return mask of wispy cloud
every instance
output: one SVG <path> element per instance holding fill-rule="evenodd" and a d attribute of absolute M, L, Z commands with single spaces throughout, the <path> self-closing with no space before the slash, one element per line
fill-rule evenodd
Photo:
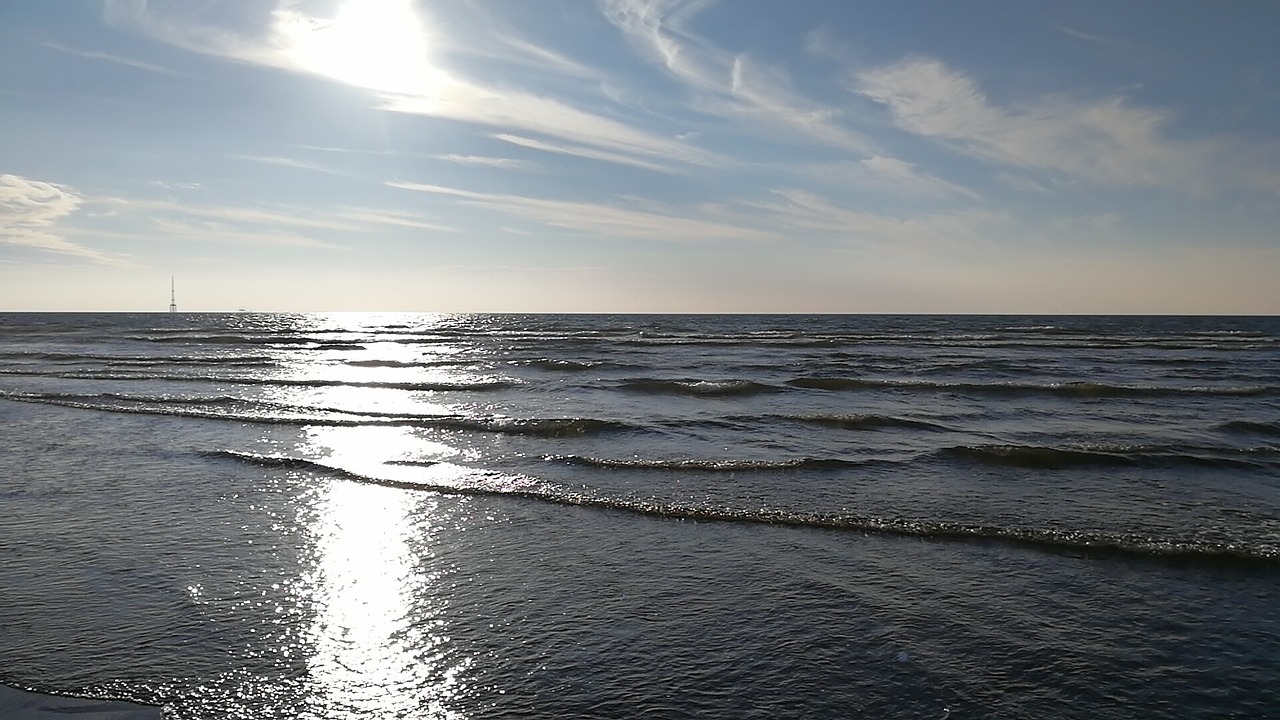
<path fill-rule="evenodd" d="M 919 170 L 916 165 L 895 158 L 883 156 L 875 156 L 861 160 L 838 162 L 805 164 L 798 167 L 801 172 L 823 182 L 889 193 L 904 197 L 922 199 L 937 199 L 951 197 L 961 197 L 976 201 L 982 200 L 982 196 L 972 189 Z"/>
<path fill-rule="evenodd" d="M 316 164 L 291 158 L 274 156 L 236 155 L 229 155 L 230 158 L 240 160 L 262 164 L 266 164 L 331 174 L 340 174 L 339 171 Z"/>
<path fill-rule="evenodd" d="M 519 146 L 546 152 L 575 156 L 633 166 L 655 171 L 668 173 L 673 172 L 671 168 L 629 156 L 581 146 L 569 145 L 559 145 L 525 137 L 505 133 L 494 135 L 494 138 Z"/>
<path fill-rule="evenodd" d="M 400 64 L 381 73 L 370 67 L 355 68 L 337 59 L 368 48 L 329 46 L 341 42 L 341 34 L 320 38 L 317 34 L 334 32 L 333 18 L 310 16 L 287 1 L 254 15 L 259 27 L 234 29 L 201 23 L 180 6 L 169 5 L 163 10 L 135 0 L 107 0 L 108 19 L 164 42 L 196 52 L 247 63 L 325 77 L 366 87 L 378 98 L 380 109 L 476 124 L 508 132 L 541 135 L 600 150 L 595 159 L 625 158 L 634 166 L 636 159 L 709 166 L 723 164 L 723 159 L 686 142 L 660 135 L 620 120 L 584 110 L 562 100 L 515 88 L 490 88 L 430 63 L 425 53 L 410 59 L 408 53 Z M 500 42 L 524 55 L 563 69 L 570 61 L 552 52 L 511 37 Z"/>
<path fill-rule="evenodd" d="M 683 2 L 668 0 L 609 0 L 605 3 L 606 15 L 624 34 L 632 44 L 698 97 L 699 107 L 708 113 L 801 133 L 804 138 L 861 153 L 870 153 L 875 145 L 862 134 L 840 122 L 843 114 L 839 109 L 808 98 L 795 90 L 783 71 L 758 63 L 745 53 L 733 53 L 718 47 L 687 29 L 687 21 L 713 3 L 702 0 Z"/>
<path fill-rule="evenodd" d="M 60 221 L 76 212 L 83 202 L 81 196 L 62 186 L 10 174 L 0 174 L 0 242 L 48 252 L 85 258 L 101 264 L 120 264 L 120 262 L 97 251 L 66 240 L 58 227 Z"/>
<path fill-rule="evenodd" d="M 151 226 L 162 236 L 190 241 L 207 242 L 222 244 L 247 245 L 256 247 L 273 246 L 326 249 L 346 249 L 290 230 L 248 227 L 226 222 L 178 220 L 169 218 L 151 218 Z"/>
<path fill-rule="evenodd" d="M 996 175 L 997 179 L 1012 189 L 1022 192 L 1044 195 L 1050 194 L 1052 191 L 1045 185 L 1023 174 L 1007 172 L 1001 172 Z"/>
<path fill-rule="evenodd" d="M 1046 97 L 1011 108 L 1002 108 L 990 102 L 973 79 L 937 60 L 913 58 L 888 66 L 857 73 L 855 91 L 887 108 L 897 126 L 909 132 L 951 143 L 962 151 L 1001 165 L 1052 171 L 1111 185 L 1180 187 L 1193 190 L 1203 190 L 1205 170 L 1220 147 L 1209 141 L 1174 140 L 1165 132 L 1171 116 L 1165 111 L 1137 106 L 1118 96 L 1091 101 L 1077 101 L 1062 97 Z"/>
<path fill-rule="evenodd" d="M 1106 53 L 1108 57 L 1132 63 L 1152 64 L 1159 62 L 1152 50 L 1136 43 L 1118 37 L 1087 32 L 1060 24 L 1057 29 L 1064 34 L 1097 50 Z"/>
<path fill-rule="evenodd" d="M 605 75 L 597 69 L 572 59 L 563 54 L 510 34 L 500 33 L 495 36 L 503 47 L 511 51 L 492 53 L 496 57 L 509 60 L 523 61 L 556 74 L 591 80 L 605 80 Z"/>
<path fill-rule="evenodd" d="M 872 244 L 910 245 L 917 248 L 948 247 L 967 242 L 986 243 L 986 230 L 1008 223 L 1008 218 L 1004 214 L 981 209 L 944 213 L 914 213 L 907 219 L 842 207 L 815 193 L 796 189 L 780 189 L 773 192 L 776 200 L 751 203 L 756 209 L 769 213 L 778 226 L 795 231 L 819 232 L 828 237 Z"/>
<path fill-rule="evenodd" d="M 497 60 L 508 66 L 521 66 L 544 73 L 551 77 L 567 77 L 581 80 L 604 81 L 606 77 L 601 71 L 553 49 L 534 43 L 508 31 L 492 29 L 501 26 L 500 17 L 487 13 L 477 4 L 459 4 L 452 6 L 454 11 L 464 8 L 481 13 L 483 17 L 476 18 L 472 25 L 486 31 L 474 31 L 466 34 L 456 33 L 435 40 L 439 49 L 454 55 Z"/>
<path fill-rule="evenodd" d="M 160 217 L 169 214 L 174 216 L 279 228 L 299 228 L 343 232 L 360 232 L 363 228 L 358 224 L 341 220 L 313 208 L 287 207 L 276 209 L 265 209 L 257 207 L 204 205 L 166 200 L 103 198 L 96 201 L 112 204 L 124 214 Z"/>
<path fill-rule="evenodd" d="M 453 78 L 431 96 L 386 96 L 382 106 L 385 110 L 449 119 L 492 127 L 508 132 L 527 132 L 563 139 L 581 146 L 589 146 L 628 160 L 634 166 L 636 158 L 709 166 L 726 164 L 724 159 L 679 140 L 651 133 L 620 121 L 581 110 L 562 101 L 517 90 L 491 90 Z"/>
<path fill-rule="evenodd" d="M 427 217 L 406 211 L 368 208 L 345 208 L 335 211 L 334 217 L 342 221 L 349 221 L 355 223 L 402 227 L 440 232 L 457 232 L 454 228 L 430 221 Z"/>
<path fill-rule="evenodd" d="M 755 228 L 750 228 L 710 219 L 693 217 L 673 211 L 666 213 L 610 205 L 514 195 L 483 193 L 434 185 L 390 181 L 389 186 L 420 192 L 457 198 L 462 202 L 549 226 L 581 232 L 603 239 L 623 237 L 662 242 L 749 240 L 755 241 L 778 240 L 780 236 Z"/>
<path fill-rule="evenodd" d="M 543 225 L 577 231 L 601 238 L 623 237 L 662 242 L 741 241 L 786 242 L 819 236 L 838 241 L 875 245 L 891 245 L 915 250 L 987 243 L 987 231 L 1010 222 L 1002 213 L 979 209 L 953 212 L 917 213 L 901 218 L 843 207 L 815 193 L 796 189 L 773 190 L 772 199 L 756 201 L 740 200 L 724 203 L 705 203 L 694 206 L 677 206 L 636 197 L 618 198 L 611 204 L 570 201 L 506 194 L 492 194 L 436 185 L 389 181 L 391 187 L 455 198 L 460 202 Z"/>
<path fill-rule="evenodd" d="M 248 206 L 215 206 L 168 200 L 101 198 L 93 202 L 107 205 L 124 217 L 145 219 L 157 228 L 195 238 L 243 244 L 247 242 L 332 249 L 343 247 L 314 235 L 346 237 L 355 234 L 376 234 L 391 226 L 452 233 L 452 228 L 433 222 L 430 218 L 417 213 L 400 210 L 340 206 L 324 208 L 293 206 L 279 206 L 268 208 Z"/>
<path fill-rule="evenodd" d="M 531 167 L 531 163 L 511 158 L 485 156 L 450 154 L 434 156 L 438 159 L 464 165 L 470 165 L 512 170 L 519 169 L 527 169 Z"/>
<path fill-rule="evenodd" d="M 393 155 L 398 154 L 397 151 L 388 149 L 383 150 L 361 149 L 346 148 L 329 146 L 301 145 L 293 145 L 292 147 L 299 149 L 317 152 L 341 154 L 368 155 Z"/>
<path fill-rule="evenodd" d="M 43 42 L 42 46 L 64 53 L 74 55 L 88 59 L 106 61 L 155 73 L 177 76 L 190 77 L 187 73 L 182 72 L 150 63 L 106 53 L 75 49 L 51 42 Z"/>

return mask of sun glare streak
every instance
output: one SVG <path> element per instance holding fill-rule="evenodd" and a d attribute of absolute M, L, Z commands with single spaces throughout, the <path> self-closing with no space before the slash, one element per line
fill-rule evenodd
<path fill-rule="evenodd" d="M 276 12 L 276 28 L 282 48 L 292 63 L 302 69 L 352 85 L 382 92 L 431 98 L 446 79 L 444 73 L 431 65 L 428 36 L 422 19 L 414 9 L 412 0 L 347 0 L 330 19 L 316 18 L 290 10 Z"/>
<path fill-rule="evenodd" d="M 421 518 L 432 515 L 416 505 L 422 499 L 411 494 L 338 481 L 329 483 L 319 500 L 313 532 L 316 539 L 314 572 L 303 581 L 318 613 L 307 633 L 310 651 L 306 664 L 329 716 L 452 719 L 461 716 L 449 707 L 463 688 L 462 676 L 469 662 L 454 657 L 440 617 L 444 603 L 437 574 L 422 572 L 419 554 L 410 546 L 410 535 L 426 533 Z"/>

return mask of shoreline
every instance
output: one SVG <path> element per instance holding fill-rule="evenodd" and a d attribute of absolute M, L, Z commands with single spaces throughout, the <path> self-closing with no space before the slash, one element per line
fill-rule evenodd
<path fill-rule="evenodd" d="M 0 716 L 8 720 L 46 720 L 74 715 L 80 720 L 162 720 L 164 716 L 163 707 L 125 701 L 52 694 L 31 691 L 5 684 L 0 684 Z"/>

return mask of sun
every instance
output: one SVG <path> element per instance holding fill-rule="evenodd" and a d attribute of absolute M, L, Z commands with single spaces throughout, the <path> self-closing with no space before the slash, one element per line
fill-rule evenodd
<path fill-rule="evenodd" d="M 277 13 L 276 29 L 289 63 L 299 68 L 352 85 L 382 92 L 418 96 L 430 96 L 444 74 L 430 63 L 428 38 L 423 21 L 415 10 L 412 0 L 346 0 L 331 19 L 309 17 L 288 11 Z"/>

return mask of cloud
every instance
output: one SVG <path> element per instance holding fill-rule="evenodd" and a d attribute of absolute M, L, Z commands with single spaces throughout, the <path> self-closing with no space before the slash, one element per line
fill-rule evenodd
<path fill-rule="evenodd" d="M 701 204 L 693 207 L 679 207 L 638 198 L 618 198 L 616 205 L 478 192 L 436 185 L 389 181 L 391 187 L 455 198 L 463 203 L 548 226 L 574 230 L 600 238 L 623 237 L 662 242 L 746 241 L 785 242 L 820 236 L 843 241 L 904 246 L 908 249 L 934 249 L 968 243 L 988 243 L 986 231 L 1009 222 L 1004 214 L 983 210 L 913 215 L 906 219 L 843 208 L 816 194 L 798 189 L 773 190 L 772 200 Z"/>
<path fill-rule="evenodd" d="M 179 220 L 167 218 L 152 218 L 151 223 L 154 229 L 167 236 L 178 237 L 188 241 L 196 241 L 255 246 L 275 246 L 326 249 L 346 249 L 289 230 L 249 227 L 224 222 Z"/>
<path fill-rule="evenodd" d="M 164 200 L 129 200 L 117 198 L 102 199 L 102 202 L 113 203 L 120 211 L 132 214 L 143 214 L 154 217 L 166 214 L 211 220 L 272 227 L 292 227 L 343 232 L 361 232 L 361 226 L 329 216 L 312 208 L 289 207 L 273 210 L 251 207 L 221 206 L 207 206 Z"/>
<path fill-rule="evenodd" d="M 0 242 L 60 254 L 85 258 L 104 264 L 115 264 L 119 262 L 96 251 L 67 241 L 57 230 L 58 221 L 75 213 L 84 200 L 80 196 L 62 186 L 9 174 L 0 174 Z"/>
<path fill-rule="evenodd" d="M 103 0 L 103 15 L 106 22 L 113 27 L 137 31 L 156 40 L 193 52 L 229 58 L 244 62 L 265 62 L 272 53 L 264 30 L 270 27 L 271 15 L 279 8 L 276 0 L 248 0 L 236 3 L 203 3 L 196 5 L 184 2 L 167 2 L 163 0 Z"/>
<path fill-rule="evenodd" d="M 1001 165 L 1053 171 L 1114 186 L 1173 186 L 1191 190 L 1203 190 L 1203 171 L 1209 164 L 1215 149 L 1212 143 L 1172 140 L 1164 131 L 1171 118 L 1165 111 L 1134 106 L 1119 96 L 1084 102 L 1048 96 L 1013 108 L 1001 108 L 989 102 L 974 80 L 934 59 L 911 59 L 856 74 L 855 90 L 887 108 L 899 129 L 947 142 L 967 153 Z"/>
<path fill-rule="evenodd" d="M 700 108 L 709 113 L 801 133 L 810 140 L 861 153 L 871 152 L 873 145 L 865 136 L 841 124 L 842 111 L 805 97 L 794 90 L 783 71 L 757 63 L 744 53 L 735 54 L 717 47 L 687 29 L 686 22 L 713 3 L 703 1 L 675 2 L 668 0 L 609 0 L 605 5 L 606 15 L 630 42 L 673 77 L 700 95 Z"/>
<path fill-rule="evenodd" d="M 423 216 L 405 211 L 364 208 L 346 208 L 335 212 L 335 219 L 357 223 L 367 223 L 427 230 L 438 232 L 457 232 L 454 228 L 430 222 Z"/>
<path fill-rule="evenodd" d="M 810 177 L 827 182 L 853 186 L 865 189 L 884 191 L 911 198 L 926 199 L 937 199 L 951 197 L 962 197 L 977 201 L 982 199 L 981 195 L 966 187 L 918 170 L 916 165 L 895 158 L 878 155 L 858 161 L 807 164 L 799 166 L 799 170 Z"/>
<path fill-rule="evenodd" d="M 645 210 L 592 203 L 556 200 L 514 195 L 488 194 L 434 185 L 400 182 L 388 182 L 391 187 L 457 198 L 466 203 L 549 226 L 587 233 L 601 239 L 623 237 L 662 242 L 716 241 L 731 240 L 778 240 L 780 236 L 755 228 L 749 228 L 714 220 L 687 216 L 674 212 L 663 213 L 651 209 Z"/>
<path fill-rule="evenodd" d="M 1120 62 L 1145 66 L 1157 66 L 1161 61 L 1158 54 L 1148 47 L 1129 41 L 1117 36 L 1102 35 L 1083 31 L 1063 25 L 1058 25 L 1057 29 L 1065 35 L 1078 41 L 1084 46 L 1102 54 L 1114 64 Z"/>
<path fill-rule="evenodd" d="M 538 140 L 510 134 L 496 134 L 494 138 L 519 146 L 542 151 L 600 160 L 633 166 L 655 171 L 668 173 L 673 172 L 670 168 L 620 154 L 580 146 L 568 145 L 557 145 Z"/>
<path fill-rule="evenodd" d="M 604 80 L 604 75 L 599 71 L 576 61 L 562 54 L 514 36 L 499 33 L 495 35 L 503 47 L 512 52 L 494 52 L 491 56 L 506 60 L 513 60 L 551 71 L 558 75 L 564 75 L 591 80 Z M 461 50 L 475 52 L 478 46 L 473 45 L 465 46 Z"/>
<path fill-rule="evenodd" d="M 309 236 L 317 233 L 344 236 L 381 233 L 388 226 L 444 232 L 453 232 L 451 228 L 431 222 L 427 217 L 407 211 L 342 206 L 325 208 L 282 206 L 269 209 L 239 206 L 208 206 L 164 200 L 130 200 L 110 198 L 94 201 L 109 205 L 123 215 L 141 216 L 165 232 L 195 239 L 242 244 L 253 243 L 333 249 L 343 246 Z"/>
<path fill-rule="evenodd" d="M 606 78 L 602 72 L 551 49 L 536 44 L 508 32 L 492 30 L 501 22 L 498 18 L 489 15 L 475 23 L 475 31 L 464 35 L 455 32 L 435 40 L 436 46 L 453 54 L 501 61 L 509 66 L 514 65 L 544 72 L 555 77 L 567 77 L 584 80 L 602 81 Z M 482 9 L 477 5 L 465 4 L 466 9 L 478 11 Z M 464 3 L 451 6 L 453 10 L 464 9 Z"/>
<path fill-rule="evenodd" d="M 1045 195 L 1051 194 L 1053 192 L 1045 185 L 1025 175 L 1021 174 L 1006 172 L 1001 172 L 996 175 L 996 178 L 1009 187 L 1013 189 L 1021 192 Z"/>
<path fill-rule="evenodd" d="M 154 73 L 185 77 L 189 77 L 187 74 L 168 68 L 132 59 L 101 52 L 78 50 L 50 42 L 44 42 L 42 46 L 68 54 L 74 55 L 89 59 L 102 60 L 143 70 Z"/>
<path fill-rule="evenodd" d="M 307 14 L 297 2 L 251 3 L 239 8 L 241 27 L 233 28 L 202 22 L 186 4 L 149 3 L 138 0 L 107 0 L 107 18 L 113 23 L 187 50 L 236 61 L 337 80 L 369 89 L 380 109 L 476 124 L 510 132 L 533 133 L 600 150 L 591 158 L 633 164 L 655 160 L 705 166 L 724 165 L 725 159 L 675 139 L 658 135 L 618 120 L 583 110 L 566 102 L 515 88 L 490 88 L 431 64 L 425 54 L 391 53 L 375 62 L 354 64 L 336 61 L 352 53 L 335 51 L 344 37 L 357 35 L 357 27 L 344 31 L 342 18 Z M 549 67 L 565 70 L 573 64 L 561 56 L 516 38 L 504 37 L 498 43 Z"/>
<path fill-rule="evenodd" d="M 18 226 L 47 227 L 59 218 L 70 214 L 78 208 L 82 201 L 80 196 L 60 186 L 5 173 L 0 178 L 0 218 L 4 218 L 6 229 Z"/>
<path fill-rule="evenodd" d="M 964 242 L 987 243 L 986 230 L 1009 222 L 1004 214 L 983 210 L 928 214 L 918 213 L 907 219 L 843 208 L 816 194 L 798 189 L 778 189 L 772 194 L 781 201 L 750 203 L 755 208 L 769 213 L 780 228 L 810 232 L 816 231 L 828 236 L 868 243 L 908 244 L 914 246 L 935 248 L 955 245 Z"/>
<path fill-rule="evenodd" d="M 383 150 L 357 149 L 327 146 L 303 145 L 293 145 L 292 147 L 299 149 L 317 152 L 344 154 L 369 155 L 390 155 L 403 154 L 394 150 Z"/>
<path fill-rule="evenodd" d="M 460 164 L 513 170 L 528 168 L 530 163 L 515 159 L 498 157 L 450 154 L 434 156 L 438 159 Z"/>
<path fill-rule="evenodd" d="M 320 165 L 285 157 L 242 155 L 229 155 L 229 158 L 262 164 L 267 164 L 332 174 L 341 174 L 337 171 Z"/>
<path fill-rule="evenodd" d="M 653 134 L 616 120 L 584 111 L 560 101 L 517 90 L 491 90 L 456 79 L 450 79 L 433 96 L 384 96 L 383 110 L 450 119 L 498 128 L 507 132 L 520 131 L 564 139 L 580 146 L 590 146 L 613 155 L 597 154 L 596 159 L 613 159 L 635 165 L 638 158 L 707 166 L 727 164 L 725 159 L 674 139 Z"/>

